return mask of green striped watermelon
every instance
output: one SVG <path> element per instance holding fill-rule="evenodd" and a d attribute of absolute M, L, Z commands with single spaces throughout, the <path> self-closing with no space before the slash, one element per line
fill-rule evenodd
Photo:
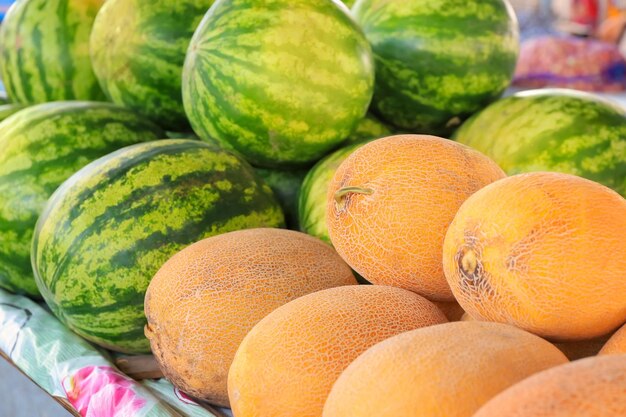
<path fill-rule="evenodd" d="M 298 199 L 298 213 L 300 230 L 331 244 L 326 221 L 327 194 L 330 183 L 336 171 L 343 161 L 354 151 L 365 144 L 366 142 L 352 144 L 342 148 L 329 155 L 317 163 L 307 174 L 302 184 Z"/>
<path fill-rule="evenodd" d="M 149 351 L 149 344 L 143 333 L 145 322 L 143 307 L 145 292 L 152 277 L 167 259 L 191 243 L 213 235 L 246 228 L 284 226 L 283 215 L 268 186 L 258 179 L 251 167 L 241 158 L 210 144 L 195 140 L 172 139 L 130 146 L 104 157 L 83 168 L 63 184 L 51 198 L 37 224 L 32 249 L 32 263 L 39 289 L 53 312 L 74 331 L 87 339 L 110 349 L 131 353 Z"/>
<path fill-rule="evenodd" d="M 376 85 L 372 109 L 385 120 L 400 128 L 419 133 L 446 134 L 463 119 L 482 108 L 501 95 L 510 82 L 514 71 L 519 47 L 517 21 L 507 0 L 357 0 L 351 11 L 362 27 L 373 48 L 376 62 Z"/>
<path fill-rule="evenodd" d="M 283 170 L 275 169 L 257 168 L 256 171 L 259 175 L 270 187 L 281 206 L 285 215 L 287 228 L 294 230 L 298 230 L 298 194 L 304 178 L 308 170 Z"/>
<path fill-rule="evenodd" d="M 359 122 L 356 128 L 344 142 L 344 146 L 351 144 L 360 143 L 366 140 L 382 138 L 393 134 L 392 129 L 372 115 L 369 114 Z"/>
<path fill-rule="evenodd" d="M 549 89 L 523 92 L 497 101 L 465 122 L 454 136 L 456 140 L 472 147 L 493 159 L 510 175 L 533 171 L 554 171 L 578 175 L 603 184 L 626 196 L 626 116 L 623 108 L 590 94 L 569 90 Z"/>
<path fill-rule="evenodd" d="M 65 100 L 97 100 L 105 98 L 93 73 L 88 48 L 89 37 L 94 19 L 104 0 L 17 0 L 9 10 L 0 28 L 0 44 L 1 52 L 0 67 L 4 83 L 10 99 L 15 103 L 29 104 Z"/>
<path fill-rule="evenodd" d="M 108 103 L 84 102 L 56 102 L 32 106 L 9 117 L 0 124 L 0 201 L 0 287 L 16 292 L 35 296 L 39 294 L 32 273 L 30 262 L 30 245 L 36 221 L 47 200 L 57 187 L 75 172 L 92 161 L 124 146 L 161 137 L 163 133 L 156 125 L 131 111 Z"/>
<path fill-rule="evenodd" d="M 25 108 L 26 106 L 18 104 L 4 104 L 0 105 L 0 121 L 2 121 L 12 115 Z"/>
<path fill-rule="evenodd" d="M 165 128 L 171 130 L 184 130 L 190 128 L 183 109 L 181 87 L 182 69 L 187 48 L 194 32 L 207 10 L 213 4 L 213 0 L 108 0 L 97 16 L 91 36 L 90 49 L 95 72 L 106 95 L 115 103 L 129 107 L 151 118 Z"/>
<path fill-rule="evenodd" d="M 196 133 L 205 140 L 214 138 L 239 152 L 255 165 L 267 167 L 279 167 L 303 165 L 318 159 L 342 142 L 365 114 L 372 96 L 374 73 L 371 50 L 362 32 L 349 15 L 347 9 L 336 0 L 219 0 L 211 7 L 192 39 L 183 71 L 183 99 L 186 113 Z"/>

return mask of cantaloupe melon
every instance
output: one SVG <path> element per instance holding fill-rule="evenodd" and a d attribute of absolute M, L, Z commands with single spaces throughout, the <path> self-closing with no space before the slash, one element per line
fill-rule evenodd
<path fill-rule="evenodd" d="M 323 417 L 470 417 L 482 405 L 503 390 L 535 373 L 567 362 L 565 356 L 553 345 L 537 336 L 505 324 L 470 321 L 449 323 L 416 330 L 393 337 L 374 346 L 357 358 L 342 374 L 334 385 L 325 405 Z"/>
<path fill-rule="evenodd" d="M 473 417 L 615 417 L 626 416 L 626 355 L 612 355 L 610 356 L 600 356 L 579 360 L 538 373 L 503 392 L 483 406 Z"/>
<path fill-rule="evenodd" d="M 352 268 L 373 284 L 397 286 L 416 292 L 432 300 L 452 302 L 453 296 L 442 269 L 442 249 L 446 230 L 460 206 L 468 197 L 486 185 L 505 176 L 504 172 L 491 160 L 475 150 L 452 141 L 432 136 L 416 135 L 399 135 L 376 140 L 357 149 L 339 166 L 330 185 L 327 200 L 327 225 L 332 244 Z"/>
<path fill-rule="evenodd" d="M 278 229 L 250 229 L 219 235 L 203 240 L 184 249 L 164 264 L 151 282 L 146 295 L 145 309 L 147 318 L 146 335 L 150 339 L 152 350 L 164 373 L 179 389 L 195 397 L 220 405 L 227 405 L 227 374 L 236 350 L 247 333 L 258 321 L 278 307 L 300 296 L 330 287 L 357 284 L 350 269 L 330 245 L 302 233 Z"/>
<path fill-rule="evenodd" d="M 539 172 L 505 178 L 487 186 L 470 197 L 460 208 L 448 230 L 445 241 L 443 263 L 446 276 L 458 302 L 474 318 L 512 324 L 552 340 L 588 340 L 608 334 L 626 321 L 626 200 L 614 191 L 600 184 L 573 175 Z"/>
<path fill-rule="evenodd" d="M 409 291 L 394 287 L 362 285 L 334 288 L 307 295 L 278 308 L 258 323 L 245 338 L 236 354 L 229 373 L 228 388 L 231 406 L 235 417 L 316 417 L 321 416 L 324 403 L 333 384 L 342 371 L 361 353 L 371 346 L 387 338 L 403 332 L 430 325 L 446 322 L 446 318 L 436 306 L 424 298 Z M 375 414 L 379 410 L 369 410 Z"/>

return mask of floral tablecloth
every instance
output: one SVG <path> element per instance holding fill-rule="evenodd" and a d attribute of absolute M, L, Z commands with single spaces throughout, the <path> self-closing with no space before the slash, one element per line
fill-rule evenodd
<path fill-rule="evenodd" d="M 136 381 L 119 371 L 114 365 L 110 354 L 93 346 L 70 331 L 42 306 L 27 298 L 10 294 L 0 290 L 0 353 L 40 387 L 79 417 L 217 417 L 229 414 L 227 410 L 212 411 L 198 404 L 176 389 L 166 379 Z"/>

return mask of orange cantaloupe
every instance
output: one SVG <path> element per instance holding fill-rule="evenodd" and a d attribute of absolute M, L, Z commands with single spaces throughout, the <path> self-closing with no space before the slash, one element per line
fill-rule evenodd
<path fill-rule="evenodd" d="M 597 356 L 576 361 L 538 373 L 506 390 L 487 403 L 476 413 L 473 417 L 611 417 L 626 416 L 626 355 L 610 355 L 608 356 Z"/>
<path fill-rule="evenodd" d="M 451 301 L 432 301 L 444 314 L 449 321 L 460 321 L 464 315 L 465 312 L 457 301 L 455 300 Z"/>
<path fill-rule="evenodd" d="M 468 314 L 477 319 L 509 323 L 554 341 L 587 340 L 608 334 L 626 321 L 626 206 L 626 200 L 616 192 L 598 183 L 572 175 L 546 172 L 537 172 L 509 177 L 490 184 L 473 195 L 462 205 L 449 228 L 445 239 L 443 262 L 445 274 L 457 300 Z"/>
<path fill-rule="evenodd" d="M 249 330 L 260 320 L 276 308 L 300 296 L 331 287 L 356 284 L 356 280 L 347 264 L 342 260 L 333 248 L 320 240 L 299 232 L 277 229 L 262 228 L 237 231 L 208 238 L 183 249 L 164 264 L 150 283 L 145 299 L 145 310 L 148 321 L 145 332 L 150 341 L 153 352 L 165 375 L 175 386 L 194 397 L 219 405 L 228 405 L 227 384 L 228 369 L 239 345 Z"/>
<path fill-rule="evenodd" d="M 453 297 L 442 270 L 442 249 L 446 231 L 461 204 L 471 195 L 486 185 L 506 176 L 497 164 L 482 154 L 464 145 L 438 137 L 422 135 L 398 135 L 372 141 L 356 150 L 341 164 L 329 186 L 327 202 L 327 223 L 330 237 L 334 247 L 353 269 L 373 284 L 397 286 L 416 292 L 432 300 L 452 301 Z"/>
<path fill-rule="evenodd" d="M 602 348 L 599 353 L 600 355 L 611 354 L 626 354 L 626 325 L 624 325 L 616 332 L 612 335 L 610 339 L 606 342 Z"/>
<path fill-rule="evenodd" d="M 612 336 L 609 334 L 601 337 L 588 340 L 581 340 L 557 342 L 553 343 L 557 348 L 563 352 L 570 361 L 597 355 L 607 341 Z M 464 321 L 481 321 L 473 319 L 469 314 L 464 313 L 459 320 Z"/>
<path fill-rule="evenodd" d="M 282 417 L 286 416 L 313 417 L 321 416 L 324 403 L 333 384 L 342 371 L 361 353 L 371 346 L 385 339 L 400 333 L 422 327 L 446 322 L 445 316 L 435 305 L 420 295 L 396 287 L 360 285 L 328 289 L 299 298 L 275 310 L 257 324 L 244 339 L 235 356 L 228 376 L 228 388 L 231 407 L 235 417 Z"/>
<path fill-rule="evenodd" d="M 404 333 L 377 344 L 358 357 L 342 374 L 334 385 L 325 405 L 323 417 L 389 417 L 408 416 L 431 417 L 470 417 L 480 406 L 505 389 L 535 373 L 567 362 L 566 358 L 556 347 L 539 337 L 511 326 L 495 323 L 470 321 L 443 324 Z"/>

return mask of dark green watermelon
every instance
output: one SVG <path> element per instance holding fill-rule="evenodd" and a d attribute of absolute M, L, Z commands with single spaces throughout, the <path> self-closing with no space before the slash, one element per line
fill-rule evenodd
<path fill-rule="evenodd" d="M 509 84 L 513 75 L 519 48 L 517 20 L 507 0 L 357 0 L 352 9 L 352 13 L 361 25 L 373 48 L 376 64 L 376 85 L 372 108 L 384 120 L 403 130 L 413 133 L 430 133 L 446 135 L 463 120 L 499 97 Z"/>
<path fill-rule="evenodd" d="M 367 114 L 358 124 L 355 129 L 345 141 L 344 140 L 343 146 L 357 143 L 361 143 L 368 140 L 382 138 L 393 134 L 392 128 L 386 125 L 373 115 Z"/>
<path fill-rule="evenodd" d="M 93 72 L 89 52 L 89 37 L 94 19 L 104 0 L 18 0 L 11 7 L 0 27 L 0 46 L 1 52 L 0 67 L 2 74 L 2 79 L 9 97 L 15 103 L 30 104 L 66 100 L 98 100 L 105 99 Z"/>
<path fill-rule="evenodd" d="M 254 165 L 273 168 L 280 167 L 304 166 L 317 160 L 337 146 L 348 136 L 366 113 L 373 92 L 374 70 L 370 46 L 346 8 L 338 2 L 326 0 L 222 0 L 213 5 L 198 28 L 191 42 L 183 71 L 183 99 L 186 113 L 196 133 L 204 140 L 216 139 L 243 155 Z"/>
<path fill-rule="evenodd" d="M 90 47 L 95 72 L 106 95 L 113 102 L 133 109 L 147 116 L 168 130 L 183 130 L 190 128 L 183 108 L 181 88 L 182 69 L 187 49 L 193 33 L 208 9 L 213 4 L 213 0 L 108 0 L 97 16 L 91 36 Z"/>
<path fill-rule="evenodd" d="M 17 112 L 0 123 L 0 204 L 0 287 L 11 291 L 35 296 L 39 294 L 34 280 L 30 263 L 30 246 L 34 227 L 40 213 L 49 197 L 60 184 L 81 168 L 97 158 L 130 144 L 157 139 L 165 135 L 160 128 L 148 120 L 129 110 L 107 103 L 85 102 L 56 102 L 33 106 Z"/>
<path fill-rule="evenodd" d="M 302 183 L 308 170 L 285 170 L 258 168 L 255 170 L 263 180 L 269 185 L 281 206 L 285 215 L 287 228 L 294 230 L 298 230 L 298 194 Z"/>
<path fill-rule="evenodd" d="M 109 349 L 132 353 L 149 351 L 149 344 L 142 331 L 146 322 L 143 310 L 144 298 L 149 282 L 162 264 L 174 254 L 190 244 L 213 235 L 247 228 L 284 226 L 283 214 L 269 187 L 257 177 L 250 165 L 239 157 L 213 145 L 193 140 L 170 139 L 141 144 L 125 148 L 95 161 L 72 176 L 52 196 L 38 222 L 33 240 L 32 261 L 38 287 L 54 314 L 74 331 L 89 340 Z"/>
<path fill-rule="evenodd" d="M 547 89 L 522 92 L 497 101 L 465 122 L 453 137 L 461 143 L 468 145 L 490 157 L 509 175 L 534 171 L 553 171 L 571 174 L 587 178 L 609 187 L 626 197 L 626 117 L 624 108 L 593 95 L 572 90 L 558 89 Z"/>

